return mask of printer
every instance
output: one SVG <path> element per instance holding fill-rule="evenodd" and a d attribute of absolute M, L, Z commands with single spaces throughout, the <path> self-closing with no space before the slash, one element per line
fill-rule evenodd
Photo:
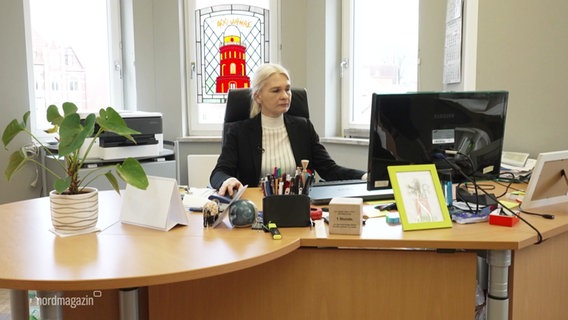
<path fill-rule="evenodd" d="M 162 114 L 157 112 L 119 112 L 128 127 L 141 133 L 132 135 L 136 143 L 134 143 L 126 138 L 113 133 L 104 132 L 96 139 L 89 154 L 89 159 L 116 160 L 122 159 L 130 157 L 137 158 L 149 158 L 159 156 L 163 148 L 163 137 Z M 84 144 L 80 151 L 83 155 L 94 138 L 94 136 L 86 139 Z M 99 129 L 95 126 L 95 132 Z"/>

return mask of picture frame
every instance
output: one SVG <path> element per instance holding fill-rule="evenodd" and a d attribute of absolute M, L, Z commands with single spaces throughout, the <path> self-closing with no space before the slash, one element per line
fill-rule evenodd
<path fill-rule="evenodd" d="M 433 164 L 423 164 L 419 165 L 408 165 L 388 166 L 387 168 L 399 214 L 403 231 L 442 228 L 448 228 L 452 227 L 452 221 L 447 206 L 435 165 Z"/>
<path fill-rule="evenodd" d="M 541 207 L 568 203 L 568 149 L 561 151 L 556 151 L 540 153 L 538 156 L 521 205 L 522 210 L 528 210 Z"/>

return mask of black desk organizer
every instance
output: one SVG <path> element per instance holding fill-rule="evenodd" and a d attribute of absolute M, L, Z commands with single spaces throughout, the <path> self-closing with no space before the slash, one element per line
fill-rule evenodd
<path fill-rule="evenodd" d="M 263 224 L 266 225 L 270 222 L 275 223 L 279 227 L 303 227 L 311 225 L 310 212 L 310 198 L 306 195 L 290 194 L 292 195 L 271 195 L 263 198 Z"/>

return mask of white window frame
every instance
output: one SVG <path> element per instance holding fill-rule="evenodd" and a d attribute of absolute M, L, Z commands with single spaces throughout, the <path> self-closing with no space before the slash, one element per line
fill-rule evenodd
<path fill-rule="evenodd" d="M 197 121 L 198 117 L 197 113 L 196 102 L 197 82 L 194 73 L 195 72 L 196 58 L 194 17 L 195 7 L 195 0 L 184 0 L 184 10 L 183 15 L 185 39 L 185 83 L 182 84 L 185 91 L 183 102 L 187 111 L 187 121 L 188 127 L 185 131 L 191 136 L 217 136 L 221 135 L 222 129 L 222 123 L 216 124 L 202 124 Z M 280 0 L 269 0 L 270 4 L 270 35 L 271 39 L 270 52 L 271 61 L 276 62 L 280 61 Z M 222 4 L 226 2 L 221 0 L 211 0 L 210 5 Z"/>
<path fill-rule="evenodd" d="M 109 63 L 110 84 L 110 104 L 119 110 L 124 108 L 124 100 L 122 69 L 123 60 L 122 59 L 122 39 L 121 16 L 121 0 L 106 0 L 107 4 L 107 15 L 109 19 L 109 55 L 108 59 L 113 63 Z M 30 105 L 30 129 L 40 138 L 53 138 L 42 131 L 46 128 L 38 128 L 36 120 L 38 116 L 44 117 L 46 115 L 40 115 L 36 114 L 35 97 L 35 88 L 36 86 L 34 74 L 32 35 L 31 25 L 30 6 L 29 0 L 24 0 L 25 28 L 28 74 L 29 101 Z M 51 85 L 46 82 L 46 86 Z"/>
<path fill-rule="evenodd" d="M 353 0 L 342 0 L 342 22 L 341 35 L 342 39 L 341 50 L 341 60 L 340 64 L 341 76 L 341 123 L 342 133 L 343 135 L 346 129 L 369 129 L 364 127 L 361 125 L 351 125 L 350 119 L 353 100 L 353 68 L 351 68 L 350 60 L 353 55 L 353 37 L 351 36 L 353 28 L 353 21 L 352 17 L 353 7 Z"/>
<path fill-rule="evenodd" d="M 125 108 L 124 95 L 124 83 L 123 66 L 124 62 L 123 57 L 123 37 L 125 34 L 122 29 L 121 11 L 121 0 L 107 0 L 108 15 L 110 19 L 109 32 L 110 45 L 109 56 L 109 61 L 114 62 L 109 65 L 109 74 L 111 74 L 110 83 L 111 88 L 110 93 L 111 104 L 117 108 Z"/>
<path fill-rule="evenodd" d="M 368 138 L 369 130 L 369 124 L 360 124 L 351 122 L 351 112 L 353 108 L 354 98 L 354 83 L 353 79 L 354 70 L 351 59 L 354 55 L 354 43 L 352 35 L 354 28 L 353 18 L 354 12 L 353 4 L 355 0 L 342 0 L 341 57 L 340 65 L 341 79 L 341 120 L 342 136 L 349 136 L 359 138 Z"/>

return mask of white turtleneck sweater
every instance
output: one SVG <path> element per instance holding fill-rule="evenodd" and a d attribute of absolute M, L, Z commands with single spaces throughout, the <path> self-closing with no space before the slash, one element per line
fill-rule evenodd
<path fill-rule="evenodd" d="M 273 173 L 275 167 L 281 168 L 281 173 L 294 174 L 296 169 L 296 165 L 293 153 L 285 125 L 283 115 L 277 118 L 272 118 L 261 114 L 262 136 L 262 147 L 263 149 L 261 167 L 261 174 L 264 175 Z"/>

